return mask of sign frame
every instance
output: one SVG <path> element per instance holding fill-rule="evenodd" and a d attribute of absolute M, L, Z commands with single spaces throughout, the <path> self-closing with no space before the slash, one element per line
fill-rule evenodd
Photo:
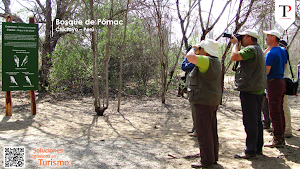
<path fill-rule="evenodd" d="M 21 23 L 2 22 L 2 91 L 28 90 L 38 90 L 38 42 L 39 38 L 38 33 L 38 24 L 29 23 L 31 24 Z"/>

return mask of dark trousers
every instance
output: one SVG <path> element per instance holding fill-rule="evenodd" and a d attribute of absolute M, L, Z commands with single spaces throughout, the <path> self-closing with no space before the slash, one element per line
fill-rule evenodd
<path fill-rule="evenodd" d="M 283 139 L 283 135 L 285 131 L 285 118 L 283 108 L 283 98 L 286 91 L 286 83 L 284 79 L 275 79 L 275 80 L 268 82 L 267 89 L 268 96 L 269 102 L 270 116 L 272 123 L 273 131 L 275 140 L 279 140 Z"/>
<path fill-rule="evenodd" d="M 264 93 L 263 96 L 262 106 L 262 110 L 264 117 L 264 121 L 263 119 L 264 125 L 265 126 L 270 127 L 271 120 L 270 119 L 269 111 L 268 98 L 266 97 L 266 93 Z"/>
<path fill-rule="evenodd" d="M 247 135 L 246 140 L 246 146 L 245 151 L 247 154 L 251 154 L 251 155 L 256 153 L 262 151 L 263 143 L 263 127 L 261 119 L 261 112 L 263 95 L 258 95 L 244 92 L 240 92 L 241 105 L 242 109 L 243 117 L 243 122 L 246 134 Z"/>
<path fill-rule="evenodd" d="M 219 144 L 217 130 L 217 125 L 216 112 L 218 108 L 218 106 L 210 106 L 198 104 L 195 104 L 195 125 L 197 133 L 197 137 L 199 145 L 200 151 L 201 163 L 204 164 L 212 164 L 218 161 Z"/>

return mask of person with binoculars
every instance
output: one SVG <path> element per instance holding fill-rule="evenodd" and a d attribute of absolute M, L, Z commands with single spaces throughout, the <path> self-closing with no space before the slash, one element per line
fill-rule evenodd
<path fill-rule="evenodd" d="M 187 90 L 188 96 L 189 101 L 194 105 L 195 109 L 195 126 L 197 133 L 197 137 L 199 145 L 201 158 L 200 162 L 192 163 L 191 167 L 206 167 L 217 163 L 218 159 L 219 148 L 219 144 L 217 130 L 217 123 L 216 112 L 221 101 L 222 88 L 221 83 L 221 78 L 222 74 L 220 61 L 218 59 L 218 42 L 210 39 L 206 39 L 201 41 L 199 45 L 193 45 L 191 50 L 187 53 L 186 57 L 188 61 L 196 65 L 194 69 L 189 73 L 190 78 Z"/>
<path fill-rule="evenodd" d="M 235 81 L 235 89 L 240 91 L 240 96 L 242 111 L 244 128 L 247 136 L 246 139 L 246 146 L 244 150 L 241 154 L 235 154 L 234 157 L 237 158 L 242 158 L 246 159 L 255 157 L 257 155 L 261 155 L 263 146 L 263 127 L 261 119 L 261 112 L 263 95 L 264 91 L 267 86 L 267 82 L 266 67 L 263 50 L 257 43 L 258 33 L 254 30 L 248 29 L 243 32 L 239 33 L 240 37 L 240 41 L 234 36 L 232 34 L 232 39 L 230 40 L 234 45 L 232 49 L 231 56 L 231 60 L 238 61 L 236 68 Z M 241 46 L 246 47 L 241 50 L 240 48 Z"/>

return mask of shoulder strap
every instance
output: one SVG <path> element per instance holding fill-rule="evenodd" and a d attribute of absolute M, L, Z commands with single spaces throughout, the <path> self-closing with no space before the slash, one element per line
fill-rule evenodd
<path fill-rule="evenodd" d="M 293 79 L 294 79 L 294 77 L 292 69 L 290 62 L 289 55 L 288 51 L 286 50 L 288 62 L 289 64 L 291 74 Z"/>

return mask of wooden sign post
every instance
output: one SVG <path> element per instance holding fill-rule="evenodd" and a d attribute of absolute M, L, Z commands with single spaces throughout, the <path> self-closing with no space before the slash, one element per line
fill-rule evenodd
<path fill-rule="evenodd" d="M 12 116 L 12 102 L 11 91 L 6 91 L 6 116 Z M 6 18 L 6 22 L 12 22 L 12 17 L 11 15 L 7 15 Z"/>
<path fill-rule="evenodd" d="M 32 115 L 36 115 L 36 100 L 35 91 L 34 90 L 30 90 L 30 95 L 31 105 L 31 109 Z M 30 17 L 29 19 L 29 23 L 33 23 L 34 25 L 35 21 L 34 17 Z"/>
<path fill-rule="evenodd" d="M 2 22 L 2 90 L 6 92 L 6 116 L 12 116 L 12 98 L 11 91 L 20 90 L 30 90 L 31 109 L 32 115 L 36 115 L 36 105 L 35 90 L 38 90 L 38 26 L 35 22 L 33 17 L 28 20 L 30 24 L 20 23 L 12 23 L 13 17 L 9 15 L 6 18 L 6 22 Z"/>

